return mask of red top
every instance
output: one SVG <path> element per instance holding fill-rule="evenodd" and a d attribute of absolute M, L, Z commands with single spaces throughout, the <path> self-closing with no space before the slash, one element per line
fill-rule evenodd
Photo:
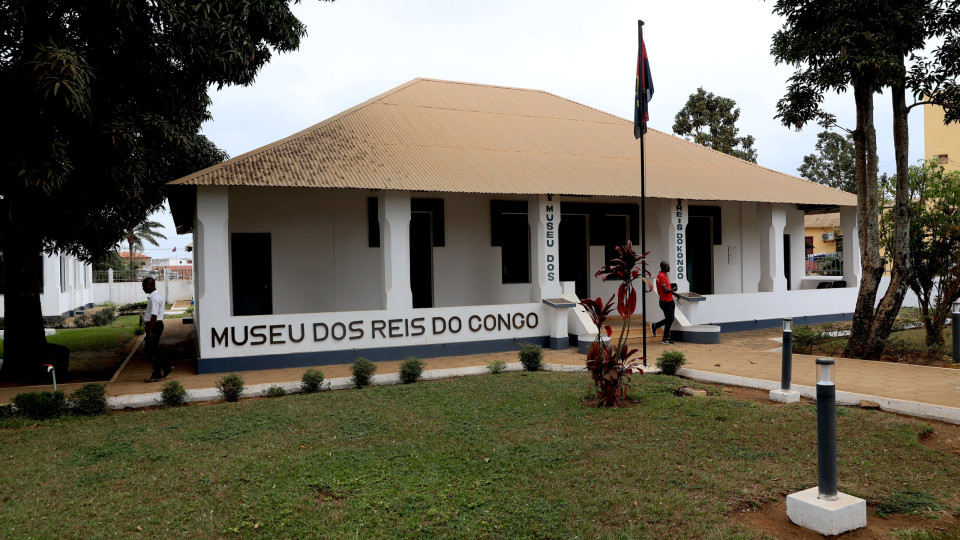
<path fill-rule="evenodd" d="M 656 288 L 660 301 L 669 302 L 673 302 L 673 295 L 671 290 L 671 286 L 669 278 L 666 272 L 661 271 L 657 276 L 656 281 Z M 662 292 L 666 289 L 666 293 Z"/>

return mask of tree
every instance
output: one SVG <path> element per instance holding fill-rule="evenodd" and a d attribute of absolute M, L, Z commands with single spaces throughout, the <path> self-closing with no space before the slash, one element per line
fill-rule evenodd
<path fill-rule="evenodd" d="M 16 137 L 8 137 L 0 151 L 0 233 L 3 239 L 6 323 L 5 358 L 0 376 L 9 379 L 31 374 L 44 359 L 45 346 L 37 285 L 40 275 L 27 264 L 42 251 L 71 253 L 86 261 L 98 258 L 117 243 L 134 224 L 142 221 L 163 202 L 163 184 L 207 165 L 221 153 L 199 133 L 201 123 L 209 118 L 208 87 L 251 84 L 260 68 L 270 60 L 272 51 L 295 51 L 306 29 L 289 9 L 289 0 L 197 1 L 186 3 L 127 0 L 92 2 L 13 0 L 0 4 L 0 86 L 12 107 L 6 109 L 6 125 L 15 127 Z"/>
<path fill-rule="evenodd" d="M 778 0 L 773 12 L 786 18 L 784 26 L 774 35 L 772 51 L 777 63 L 787 63 L 799 68 L 789 80 L 786 96 L 778 102 L 778 117 L 784 125 L 799 128 L 813 120 L 828 128 L 836 125 L 835 117 L 820 108 L 826 91 L 844 92 L 852 85 L 858 123 L 852 133 L 855 151 L 858 203 L 857 219 L 861 253 L 862 276 L 847 353 L 857 356 L 878 356 L 884 340 L 888 337 L 906 289 L 905 277 L 909 272 L 909 218 L 906 182 L 906 151 L 908 140 L 905 97 L 906 74 L 904 59 L 914 51 L 923 50 L 927 37 L 948 33 L 950 26 L 944 22 L 957 17 L 949 11 L 956 9 L 957 1 L 929 0 L 878 0 L 850 2 L 843 0 Z M 895 231 L 891 254 L 893 261 L 890 285 L 875 314 L 874 307 L 879 283 L 884 271 L 879 254 L 879 221 L 876 136 L 873 118 L 873 95 L 886 86 L 890 86 L 894 113 L 894 136 L 898 184 L 896 192 Z"/>
<path fill-rule="evenodd" d="M 845 136 L 829 131 L 824 131 L 817 135 L 816 154 L 811 154 L 804 156 L 803 163 L 798 169 L 800 176 L 809 180 L 838 189 L 852 193 L 856 193 L 857 183 L 853 141 L 849 133 Z"/>
<path fill-rule="evenodd" d="M 946 172 L 943 167 L 932 161 L 926 161 L 917 166 L 910 167 L 908 184 L 910 199 L 910 250 L 912 272 L 907 276 L 908 285 L 918 297 L 928 345 L 943 345 L 943 328 L 950 314 L 950 305 L 960 297 L 960 171 Z M 884 212 L 883 219 L 887 233 L 884 238 L 884 246 L 889 249 L 893 241 L 891 232 L 894 218 L 891 212 Z M 895 179 L 883 183 L 883 201 L 890 203 L 895 196 Z M 892 207 L 892 203 L 885 210 Z"/>
<path fill-rule="evenodd" d="M 113 270 L 115 273 L 126 270 L 126 263 L 116 250 L 111 250 L 93 262 L 94 270 L 97 271 L 102 271 Z"/>
<path fill-rule="evenodd" d="M 753 146 L 755 139 L 751 136 L 738 137 L 739 130 L 735 124 L 741 113 L 734 100 L 708 93 L 701 86 L 696 93 L 691 94 L 686 104 L 676 115 L 673 129 L 674 133 L 703 146 L 755 163 L 757 159 L 757 153 Z"/>
<path fill-rule="evenodd" d="M 156 229 L 164 227 L 160 222 L 149 221 L 144 221 L 127 231 L 125 238 L 128 246 L 129 262 L 130 280 L 136 276 L 134 252 L 143 250 L 145 241 L 155 246 L 159 246 L 156 238 L 166 239 L 166 236 Z"/>

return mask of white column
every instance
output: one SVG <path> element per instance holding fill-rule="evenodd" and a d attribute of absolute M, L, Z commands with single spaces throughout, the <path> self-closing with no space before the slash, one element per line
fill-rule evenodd
<path fill-rule="evenodd" d="M 843 207 L 840 211 L 840 225 L 842 233 L 843 243 L 842 247 L 843 251 L 842 255 L 843 267 L 843 278 L 847 283 L 847 287 L 859 287 L 859 283 L 861 272 L 861 260 L 857 222 L 857 207 Z"/>
<path fill-rule="evenodd" d="M 760 257 L 758 224 L 757 215 L 758 209 L 755 203 L 740 203 L 741 214 L 740 225 L 741 244 L 740 249 L 741 281 L 742 293 L 758 292 L 758 285 L 760 278 L 759 265 Z"/>
<path fill-rule="evenodd" d="M 558 233 L 561 214 L 559 201 L 555 196 L 552 201 L 547 195 L 532 196 L 529 201 L 528 212 L 531 235 L 531 267 L 533 288 L 531 301 L 538 302 L 545 298 L 559 298 L 562 294 L 562 289 L 559 278 L 559 254 Z"/>
<path fill-rule="evenodd" d="M 769 203 L 759 203 L 758 208 L 758 214 L 757 218 L 760 241 L 760 270 L 759 292 L 778 292 L 787 290 L 787 284 L 784 271 L 784 253 L 783 236 L 786 225 L 786 212 L 782 205 L 776 205 Z"/>
<path fill-rule="evenodd" d="M 395 191 L 381 190 L 378 207 L 381 235 L 381 265 L 384 282 L 381 297 L 381 308 L 392 310 L 412 310 L 412 294 L 410 286 L 410 244 L 411 197 L 409 191 Z"/>
<path fill-rule="evenodd" d="M 673 199 L 665 202 L 661 209 L 663 217 L 661 229 L 665 232 L 664 244 L 666 248 L 666 254 L 664 258 L 671 266 L 670 280 L 678 285 L 677 292 L 689 292 L 689 281 L 687 263 L 686 228 L 689 220 L 688 203 L 678 199 Z M 652 261 L 649 270 L 655 277 L 660 270 L 659 266 L 660 260 Z M 657 297 L 655 290 L 653 297 Z"/>
<path fill-rule="evenodd" d="M 195 310 L 195 323 L 201 348 L 210 346 L 207 329 L 232 316 L 231 291 L 231 280 L 228 188 L 219 186 L 197 186 L 197 203 L 195 232 L 196 268 L 195 278 L 198 293 Z M 203 323 L 201 327 L 201 315 Z"/>

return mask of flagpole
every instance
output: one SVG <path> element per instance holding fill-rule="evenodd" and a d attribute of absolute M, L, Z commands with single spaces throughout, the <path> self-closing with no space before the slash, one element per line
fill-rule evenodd
<path fill-rule="evenodd" d="M 640 137 L 641 149 L 641 213 L 640 217 L 641 223 L 641 254 L 647 253 L 645 245 L 645 147 L 644 145 L 645 133 L 642 132 Z M 647 317 L 647 307 L 646 298 L 647 288 L 642 283 L 641 288 L 642 312 L 644 329 L 643 332 L 642 351 L 643 365 L 647 367 L 647 328 L 649 324 Z M 642 35 L 642 30 L 644 23 L 642 20 L 638 20 L 638 38 L 642 48 L 643 40 Z M 642 95 L 636 96 L 640 99 L 646 100 L 645 91 Z M 642 81 L 639 81 L 637 87 L 642 87 Z M 638 62 L 642 63 L 643 59 L 638 57 Z M 637 52 L 642 52 L 642 49 Z"/>

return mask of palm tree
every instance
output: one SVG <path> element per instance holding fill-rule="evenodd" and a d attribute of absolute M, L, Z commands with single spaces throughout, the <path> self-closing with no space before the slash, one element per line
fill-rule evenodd
<path fill-rule="evenodd" d="M 144 242 L 148 242 L 155 246 L 159 246 L 157 238 L 164 239 L 168 238 L 157 229 L 162 229 L 163 225 L 161 223 L 147 220 L 128 230 L 125 238 L 128 245 L 129 253 L 129 262 L 131 279 L 135 279 L 135 263 L 134 252 L 144 249 Z"/>

